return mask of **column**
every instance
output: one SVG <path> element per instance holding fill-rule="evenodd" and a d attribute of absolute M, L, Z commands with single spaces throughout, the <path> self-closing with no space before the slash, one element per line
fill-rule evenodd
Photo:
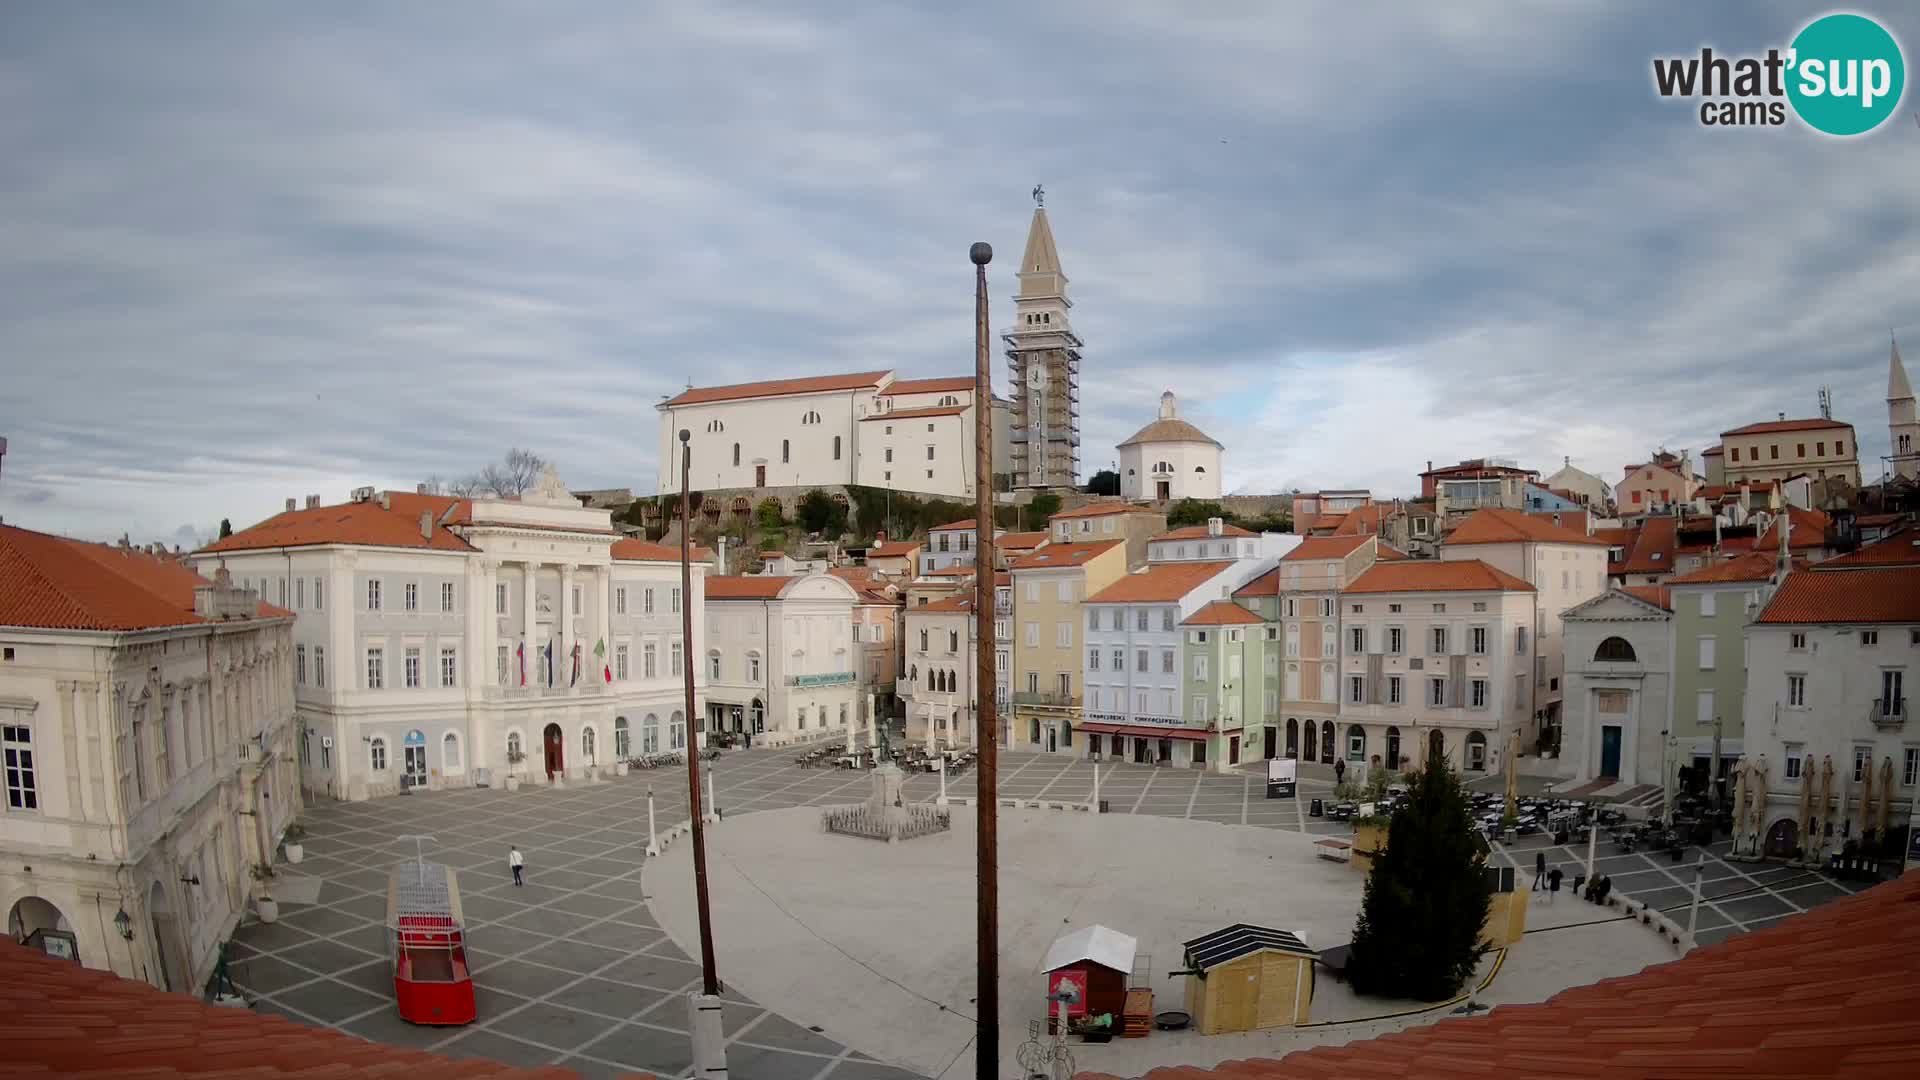
<path fill-rule="evenodd" d="M 572 670 L 573 622 L 572 595 L 574 579 L 574 565 L 562 564 L 560 594 L 558 601 L 554 653 L 554 679 L 556 685 L 564 686 L 569 685 Z"/>
<path fill-rule="evenodd" d="M 521 631 L 521 645 L 524 649 L 528 685 L 537 685 L 540 671 L 535 652 L 536 605 L 537 601 L 536 582 L 539 563 L 529 560 L 522 564 L 523 574 L 523 615 Z M 519 682 L 518 664 L 511 680 L 516 686 Z"/>
<path fill-rule="evenodd" d="M 602 669 L 611 667 L 610 617 L 612 590 L 610 565 L 596 568 L 594 576 L 595 592 L 593 631 L 596 645 L 604 644 L 607 651 L 603 657 L 592 658 L 592 674 L 603 686 Z M 670 642 L 666 651 L 670 657 L 671 651 Z M 668 663 L 667 658 L 663 657 L 662 664 Z M 683 645 L 683 663 L 686 658 Z"/>

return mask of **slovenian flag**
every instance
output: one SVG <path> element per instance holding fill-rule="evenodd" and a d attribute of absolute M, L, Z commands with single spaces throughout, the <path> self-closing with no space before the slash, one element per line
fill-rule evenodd
<path fill-rule="evenodd" d="M 603 677 L 605 682 L 610 684 L 612 680 L 611 667 L 606 661 L 606 651 L 604 639 L 599 639 L 594 650 L 596 657 L 601 659 L 603 666 Z"/>
<path fill-rule="evenodd" d="M 582 646 L 577 642 L 572 646 L 571 653 L 572 667 L 570 681 L 570 686 L 577 684 L 580 672 L 582 657 Z"/>
<path fill-rule="evenodd" d="M 522 688 L 526 686 L 526 670 L 524 642 L 516 646 L 516 655 L 519 667 L 519 684 Z"/>

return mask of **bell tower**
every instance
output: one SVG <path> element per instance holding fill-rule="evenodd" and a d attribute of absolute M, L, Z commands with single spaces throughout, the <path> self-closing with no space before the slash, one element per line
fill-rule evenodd
<path fill-rule="evenodd" d="M 1020 287 L 1015 298 L 1014 326 L 1002 332 L 1009 369 L 1013 402 L 1010 437 L 1013 483 L 1016 488 L 1048 490 L 1073 488 L 1076 484 L 1080 437 L 1078 378 L 1082 343 L 1071 328 L 1067 277 L 1062 269 L 1044 205 L 1044 189 L 1036 185 L 1032 195 L 1036 202 L 1022 259 L 1016 275 Z"/>
<path fill-rule="evenodd" d="M 1920 478 L 1920 418 L 1916 418 L 1916 400 L 1895 339 L 1891 345 L 1887 402 L 1889 413 L 1890 454 L 1889 465 L 1893 477 L 1910 480 Z"/>

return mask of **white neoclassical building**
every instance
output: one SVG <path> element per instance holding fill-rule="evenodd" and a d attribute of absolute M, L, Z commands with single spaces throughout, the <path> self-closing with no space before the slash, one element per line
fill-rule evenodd
<path fill-rule="evenodd" d="M 1563 612 L 1565 679 L 1564 720 L 1561 750 L 1567 775 L 1582 778 L 1606 778 L 1629 784 L 1662 783 L 1664 750 L 1671 717 L 1673 685 L 1673 612 L 1668 591 L 1658 586 L 1620 586 Z"/>
<path fill-rule="evenodd" d="M 1122 499 L 1165 502 L 1182 499 L 1215 500 L 1221 497 L 1223 446 L 1177 414 L 1177 400 L 1170 390 L 1161 395 L 1158 417 L 1118 446 Z"/>
<path fill-rule="evenodd" d="M 226 581 L 205 582 L 170 555 L 81 542 L 7 526 L 0 528 L 0 741 L 4 748 L 6 799 L 0 825 L 0 902 L 12 941 L 176 992 L 198 993 L 214 970 L 219 945 L 235 928 L 253 888 L 251 868 L 272 863 L 274 850 L 301 805 L 294 760 L 291 617 Z"/>
<path fill-rule="evenodd" d="M 710 631 L 701 671 L 707 686 L 706 721 L 722 730 L 751 733 L 755 741 L 777 745 L 851 727 L 863 719 L 872 702 L 857 700 L 860 692 L 852 632 L 854 608 L 860 596 L 845 580 L 826 572 L 794 576 L 716 576 L 708 579 L 704 602 Z"/>
<path fill-rule="evenodd" d="M 296 614 L 293 650 L 294 694 L 300 718 L 299 754 L 305 786 L 336 798 L 359 799 L 398 792 L 403 784 L 434 787 L 518 781 L 556 784 L 609 772 L 623 757 L 686 746 L 689 734 L 681 671 L 703 649 L 705 565 L 692 565 L 692 598 L 683 597 L 677 550 L 616 536 L 607 510 L 582 507 L 550 469 L 534 489 L 517 499 L 471 499 L 359 489 L 347 504 L 322 507 L 317 497 L 194 554 L 203 573 L 220 567 Z M 682 603 L 692 604 L 693 645 L 682 640 Z"/>

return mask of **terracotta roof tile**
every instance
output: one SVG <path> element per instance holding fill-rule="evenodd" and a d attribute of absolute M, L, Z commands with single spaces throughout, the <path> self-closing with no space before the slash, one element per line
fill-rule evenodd
<path fill-rule="evenodd" d="M 209 1005 L 36 952 L 9 941 L 0 941 L 0 1014 L 10 1018 L 4 1025 L 5 1072 L 40 1076 L 93 1077 L 110 1080 L 389 1076 L 423 1080 L 438 1078 L 558 1078 L 578 1075 L 561 1068 L 523 1069 L 488 1060 L 445 1057 L 423 1051 L 372 1043 L 339 1031 L 306 1027 L 275 1016 Z"/>
<path fill-rule="evenodd" d="M 1540 510 L 1526 511 L 1529 515 L 1534 516 L 1553 524 L 1557 517 L 1559 526 L 1584 534 L 1588 534 L 1588 512 L 1583 509 L 1578 510 Z"/>
<path fill-rule="evenodd" d="M 933 406 L 928 407 L 905 409 L 882 413 L 878 413 L 861 418 L 862 422 L 887 421 L 950 416 L 960 416 L 969 411 L 967 406 Z"/>
<path fill-rule="evenodd" d="M 977 519 L 972 518 L 942 524 L 929 528 L 928 532 L 953 531 L 971 531 L 976 529 Z"/>
<path fill-rule="evenodd" d="M 1552 522 L 1518 511 L 1495 508 L 1485 508 L 1474 512 L 1448 536 L 1445 542 L 1450 545 L 1516 542 L 1539 542 L 1573 544 L 1605 544 L 1603 540 L 1584 533 L 1556 526 Z"/>
<path fill-rule="evenodd" d="M 286 511 L 200 549 L 202 553 L 210 553 L 337 544 L 469 552 L 475 549 L 459 536 L 449 531 L 439 518 L 451 508 L 458 519 L 470 514 L 470 503 L 452 498 L 387 492 L 392 510 L 384 507 L 376 500 Z M 429 536 L 423 536 L 420 526 L 421 513 L 434 514 Z"/>
<path fill-rule="evenodd" d="M 881 391 L 880 396 L 886 396 L 931 393 L 948 393 L 969 392 L 975 389 L 975 377 L 970 376 L 896 380 Z"/>
<path fill-rule="evenodd" d="M 1721 445 L 1717 444 L 1701 451 L 1701 458 L 1712 456 L 1722 456 L 1725 452 Z"/>
<path fill-rule="evenodd" d="M 1821 418 L 1799 420 L 1780 420 L 1756 423 L 1722 432 L 1722 436 L 1745 435 L 1823 429 L 1852 429 L 1852 424 Z"/>
<path fill-rule="evenodd" d="M 0 524 L 0 625 L 52 629 L 115 631 L 193 625 L 217 621 L 194 614 L 194 589 L 208 582 L 177 558 L 71 539 Z M 263 618 L 291 614 L 262 602 L 256 612 Z"/>
<path fill-rule="evenodd" d="M 1122 513 L 1157 513 L 1151 507 L 1112 499 L 1089 503 L 1069 510 L 1063 510 L 1052 515 L 1048 521 L 1086 517 L 1094 517 Z"/>
<path fill-rule="evenodd" d="M 1839 570 L 1809 569 L 1790 572 L 1755 622 L 1773 624 L 1793 624 L 1920 623 L 1920 565 L 1861 567 Z"/>
<path fill-rule="evenodd" d="M 1208 525 L 1197 525 L 1177 528 L 1152 537 L 1151 541 L 1206 539 L 1212 536 Z M 1230 523 L 1223 523 L 1222 537 L 1256 537 L 1256 533 Z"/>
<path fill-rule="evenodd" d="M 1233 561 L 1209 561 L 1205 562 L 1170 562 L 1152 563 L 1143 571 L 1127 575 L 1086 599 L 1085 603 L 1169 603 L 1181 599 L 1210 579 L 1233 566 Z"/>
<path fill-rule="evenodd" d="M 1665 585 L 1637 585 L 1625 587 L 1621 590 L 1638 599 L 1669 611 L 1673 610 L 1670 591 Z"/>
<path fill-rule="evenodd" d="M 909 557 L 921 547 L 920 543 L 912 541 L 894 541 L 885 544 L 877 545 L 868 549 L 866 558 L 896 558 Z"/>
<path fill-rule="evenodd" d="M 1788 532 L 1788 545 L 1790 550 L 1803 550 L 1824 547 L 1826 531 L 1831 524 L 1831 518 L 1823 512 L 1814 510 L 1804 510 L 1790 505 L 1785 508 L 1784 515 L 1791 523 Z M 1754 549 L 1777 550 L 1778 544 L 1779 517 L 1775 518 L 1767 531 L 1753 542 Z"/>
<path fill-rule="evenodd" d="M 1229 600 L 1215 600 L 1203 606 L 1182 622 L 1183 626 L 1204 626 L 1258 624 L 1264 621 L 1259 615 Z"/>
<path fill-rule="evenodd" d="M 1044 569 L 1083 565 L 1089 560 L 1124 543 L 1118 539 L 1083 543 L 1051 543 L 1022 556 L 1010 564 L 1011 569 Z"/>
<path fill-rule="evenodd" d="M 1643 522 L 1618 572 L 1630 574 L 1665 574 L 1672 573 L 1677 552 L 1677 519 L 1670 516 L 1649 516 Z"/>
<path fill-rule="evenodd" d="M 1407 553 L 1384 543 L 1379 543 L 1376 548 L 1378 561 L 1398 561 L 1411 558 Z"/>
<path fill-rule="evenodd" d="M 971 593 L 962 593 L 941 598 L 915 608 L 909 609 L 909 614 L 921 612 L 940 613 L 952 613 L 969 612 L 973 610 L 973 597 Z"/>
<path fill-rule="evenodd" d="M 1187 1067 L 1152 1070 L 1147 1077 L 1183 1080 L 1346 1080 L 1358 1077 L 1466 1077 L 1539 1076 L 1647 1080 L 1657 1077 L 1910 1077 L 1920 1072 L 1920 1026 L 1911 1022 L 1920 994 L 1908 974 L 1920 965 L 1920 875 L 1909 875 L 1720 944 L 1697 948 L 1683 958 L 1629 975 L 1567 990 L 1542 1003 L 1500 1006 L 1485 1016 L 1446 1019 L 1425 1027 L 1346 1044 L 1301 1050 L 1281 1058 L 1229 1062 L 1208 1071 Z M 1082 1074 L 1081 1080 L 1109 1080 L 1097 1074 Z"/>
<path fill-rule="evenodd" d="M 677 563 L 681 560 L 679 547 L 655 543 L 636 538 L 624 538 L 613 543 L 610 548 L 611 558 L 616 561 L 667 562 Z M 697 551 L 690 551 L 689 556 L 690 561 L 701 561 Z"/>
<path fill-rule="evenodd" d="M 1006 533 L 995 538 L 995 549 L 1005 551 L 1030 550 L 1047 542 L 1050 536 L 1045 530 L 1037 531 Z"/>
<path fill-rule="evenodd" d="M 1523 580 L 1479 560 L 1409 560 L 1401 562 L 1378 562 L 1346 586 L 1345 593 L 1363 593 L 1462 591 L 1534 591 L 1533 587 Z"/>
<path fill-rule="evenodd" d="M 1864 566 L 1910 565 L 1920 564 L 1920 528 L 1908 526 L 1850 554 L 1825 561 L 1819 564 L 1822 570 Z"/>
<path fill-rule="evenodd" d="M 1355 508 L 1347 512 L 1334 529 L 1334 535 L 1362 535 L 1380 532 L 1382 521 L 1391 508 L 1385 504 L 1374 503 Z"/>
<path fill-rule="evenodd" d="M 1281 561 L 1300 561 L 1326 559 L 1342 559 L 1367 543 L 1373 537 L 1366 535 L 1348 535 L 1327 537 L 1309 537 L 1283 556 Z"/>
<path fill-rule="evenodd" d="M 702 388 L 691 388 L 656 407 L 663 408 L 757 398 L 858 390 L 876 388 L 891 374 L 887 371 L 868 372 L 766 381 Z"/>
<path fill-rule="evenodd" d="M 767 575 L 721 575 L 707 577 L 705 587 L 706 600 L 775 600 L 788 585 L 797 580 L 799 576 Z"/>
<path fill-rule="evenodd" d="M 1755 550 L 1679 575 L 1668 578 L 1665 583 L 1669 587 L 1699 584 L 1769 581 L 1776 569 L 1776 556 L 1772 553 Z"/>

